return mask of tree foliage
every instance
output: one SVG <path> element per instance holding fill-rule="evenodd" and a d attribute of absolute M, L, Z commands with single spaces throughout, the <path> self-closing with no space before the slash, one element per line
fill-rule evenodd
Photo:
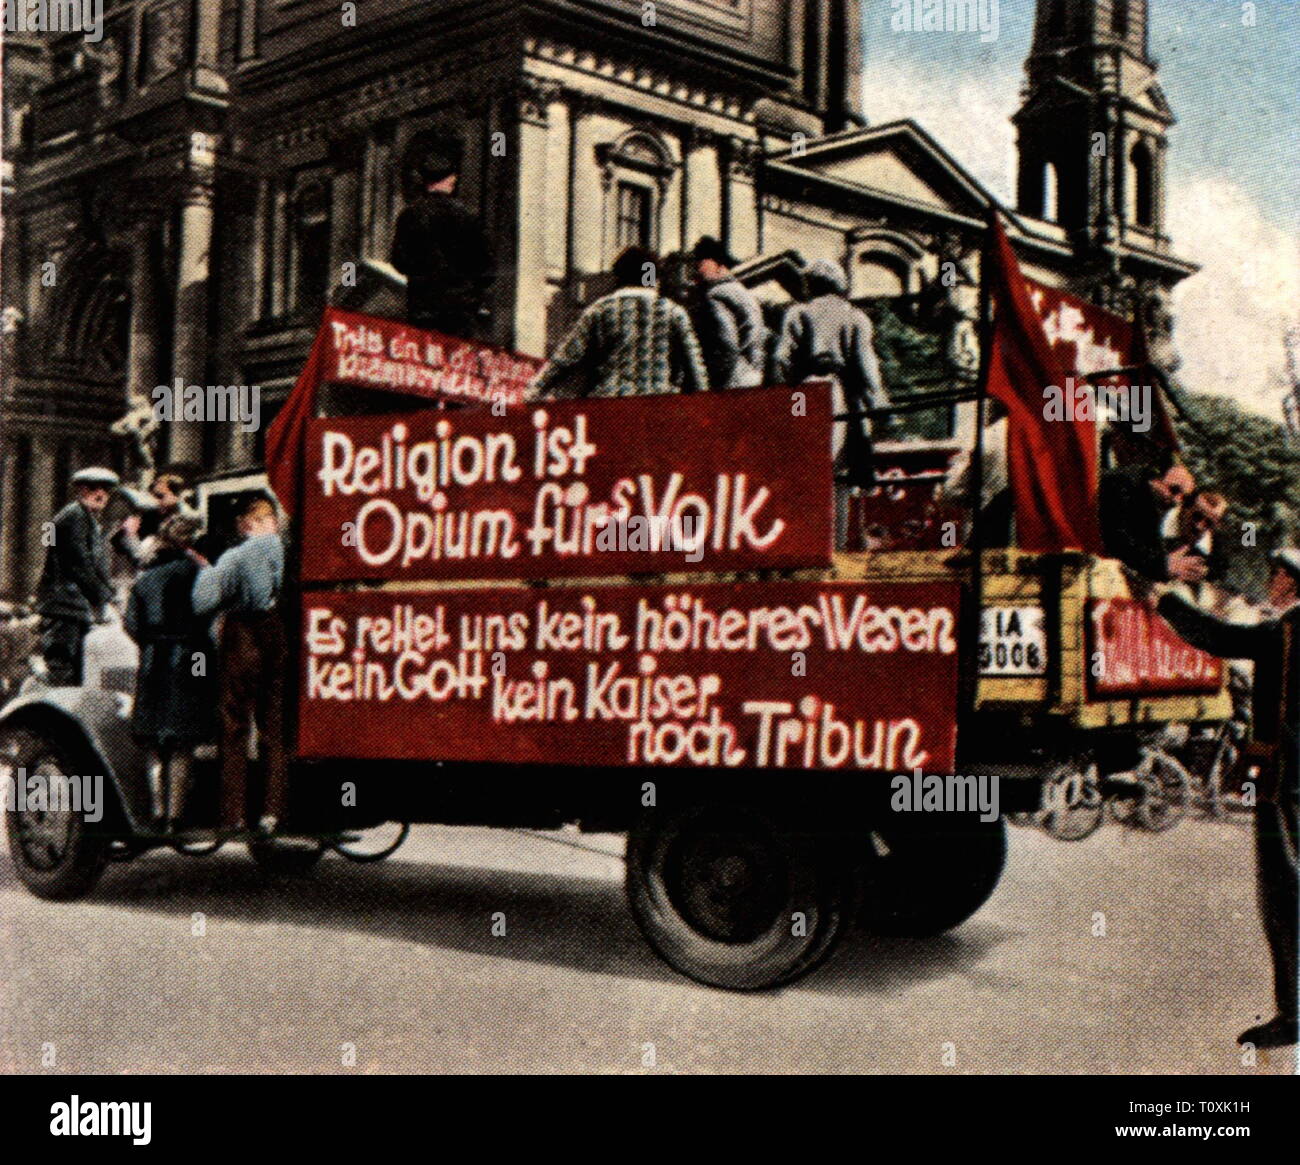
<path fill-rule="evenodd" d="M 1201 487 L 1223 493 L 1232 504 L 1218 538 L 1227 559 L 1226 584 L 1257 600 L 1261 599 L 1268 571 L 1267 554 L 1277 546 L 1295 542 L 1300 531 L 1300 448 L 1289 442 L 1284 425 L 1246 410 L 1226 398 L 1189 393 L 1185 389 L 1173 388 L 1174 401 L 1178 407 L 1175 422 L 1185 459 Z"/>

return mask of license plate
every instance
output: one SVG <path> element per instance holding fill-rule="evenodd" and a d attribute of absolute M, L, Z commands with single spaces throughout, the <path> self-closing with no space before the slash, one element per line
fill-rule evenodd
<path fill-rule="evenodd" d="M 982 611 L 979 663 L 980 675 L 995 677 L 1038 676 L 1047 673 L 1047 648 L 1044 610 L 1036 607 L 987 607 Z"/>

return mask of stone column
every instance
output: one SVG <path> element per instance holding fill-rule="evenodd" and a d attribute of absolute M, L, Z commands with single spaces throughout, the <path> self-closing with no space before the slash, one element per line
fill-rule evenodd
<path fill-rule="evenodd" d="M 597 274 L 603 270 L 605 262 L 603 251 L 603 192 L 601 175 L 596 161 L 597 131 L 594 115 L 596 104 L 589 98 L 575 96 L 571 101 L 571 121 L 572 145 L 568 183 L 571 189 L 568 268 L 571 277 Z"/>
<path fill-rule="evenodd" d="M 0 440 L 0 465 L 3 475 L 0 485 L 0 592 L 18 599 L 25 597 L 16 574 L 17 568 L 26 555 L 22 553 L 24 539 L 28 537 L 29 530 L 15 528 L 19 510 L 16 503 L 17 491 L 28 489 L 28 483 L 18 481 L 17 443 L 7 440 Z"/>
<path fill-rule="evenodd" d="M 755 182 L 758 160 L 758 147 L 745 139 L 732 139 L 728 152 L 726 198 L 725 235 L 724 242 L 733 256 L 742 261 L 753 257 L 759 253 L 761 242 L 759 234 L 759 215 Z"/>
<path fill-rule="evenodd" d="M 550 103 L 559 97 L 560 87 L 557 83 L 525 75 L 520 78 L 515 94 L 516 181 L 514 187 L 514 269 L 515 297 L 511 346 L 522 353 L 540 356 L 545 354 L 547 293 L 546 270 L 546 241 L 548 210 L 551 194 L 548 184 L 547 161 L 547 133 Z"/>
<path fill-rule="evenodd" d="M 152 218 L 142 218 L 134 224 L 131 235 L 130 308 L 127 368 L 127 407 L 151 400 L 153 390 L 159 385 L 157 292 L 154 265 L 154 224 Z"/>
<path fill-rule="evenodd" d="M 684 188 L 685 194 L 683 237 L 684 248 L 690 250 L 702 235 L 722 236 L 723 186 L 717 137 L 711 132 L 697 127 L 688 132 L 685 144 Z"/>
<path fill-rule="evenodd" d="M 17 563 L 17 590 L 20 596 L 27 597 L 35 588 L 43 563 L 43 548 L 39 534 L 42 524 L 53 519 L 57 494 L 57 484 L 55 480 L 56 438 L 48 433 L 32 434 L 28 480 L 25 484 L 28 500 L 28 514 L 27 529 L 17 534 L 22 541 Z"/>
<path fill-rule="evenodd" d="M 179 255 L 173 317 L 172 380 L 180 379 L 183 386 L 205 384 L 208 334 L 208 289 L 213 218 L 213 189 L 209 182 L 190 181 L 183 192 L 180 211 Z M 168 460 L 200 463 L 203 449 L 201 423 L 173 418 Z"/>
<path fill-rule="evenodd" d="M 347 138 L 330 143 L 330 161 L 333 171 L 331 191 L 330 244 L 330 290 L 337 286 L 342 276 L 343 262 L 356 262 L 361 258 L 360 239 L 361 232 L 360 211 L 361 168 L 365 144 L 358 138 Z"/>

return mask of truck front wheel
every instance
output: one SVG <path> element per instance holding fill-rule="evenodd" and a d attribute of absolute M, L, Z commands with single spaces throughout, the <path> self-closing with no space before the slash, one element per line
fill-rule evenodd
<path fill-rule="evenodd" d="M 701 983 L 736 990 L 757 990 L 792 981 L 809 971 L 828 955 L 840 933 L 851 894 L 851 879 L 836 847 L 818 845 L 816 835 L 780 826 L 761 805 L 697 804 L 647 810 L 628 838 L 626 888 L 633 916 L 652 947 L 672 967 Z"/>
<path fill-rule="evenodd" d="M 922 937 L 940 933 L 963 923 L 985 903 L 997 885 L 1005 863 L 1007 843 L 1005 822 L 1000 818 L 987 822 L 972 814 L 891 813 L 874 824 L 867 837 L 862 858 L 862 904 L 860 920 L 864 928 L 877 934 Z"/>
<path fill-rule="evenodd" d="M 53 900 L 73 900 L 89 894 L 101 876 L 108 857 L 107 839 L 90 831 L 78 800 L 72 800 L 70 783 L 94 772 L 98 765 L 82 762 L 77 751 L 67 743 L 57 743 L 34 734 L 24 734 L 11 756 L 15 781 L 22 774 L 22 789 L 15 789 L 15 806 L 5 811 L 9 850 L 20 880 L 38 897 Z"/>

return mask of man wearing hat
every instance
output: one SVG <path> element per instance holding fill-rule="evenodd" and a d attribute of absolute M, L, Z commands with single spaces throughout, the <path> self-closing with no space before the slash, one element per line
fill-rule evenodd
<path fill-rule="evenodd" d="M 455 195 L 460 169 L 458 150 L 449 147 L 428 149 L 416 165 L 420 194 L 403 209 L 396 223 L 391 258 L 393 266 L 407 277 L 408 324 L 456 337 L 475 338 L 480 330 L 479 316 L 494 278 L 490 246 L 478 217 Z"/>
<path fill-rule="evenodd" d="M 1155 607 L 1187 642 L 1221 657 L 1255 661 L 1253 697 L 1253 753 L 1260 770 L 1255 820 L 1258 902 L 1273 961 L 1277 1016 L 1245 1031 L 1238 1040 L 1259 1047 L 1279 1047 L 1297 1043 L 1297 888 L 1300 877 L 1297 855 L 1297 799 L 1300 788 L 1300 549 L 1288 548 L 1274 552 L 1269 590 L 1270 617 L 1255 625 L 1232 624 L 1202 611 L 1177 594 L 1165 593 Z"/>
<path fill-rule="evenodd" d="M 730 271 L 737 264 L 718 239 L 706 235 L 698 241 L 692 253 L 703 297 L 694 320 L 711 386 L 716 389 L 759 387 L 763 382 L 766 357 L 766 327 L 758 300 Z"/>
<path fill-rule="evenodd" d="M 102 618 L 104 609 L 114 595 L 107 547 L 99 521 L 120 478 L 109 469 L 95 467 L 78 470 L 71 478 L 75 499 L 55 514 L 41 578 L 37 588 L 37 611 L 41 618 L 41 650 L 52 686 L 69 686 L 81 683 L 83 639 L 92 624 Z"/>

